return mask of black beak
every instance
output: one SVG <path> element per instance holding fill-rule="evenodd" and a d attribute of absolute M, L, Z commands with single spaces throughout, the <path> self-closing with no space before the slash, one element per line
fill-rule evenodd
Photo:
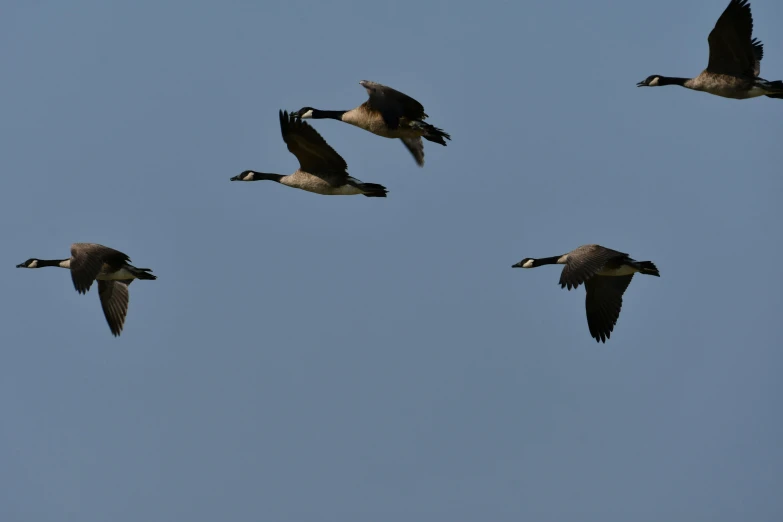
<path fill-rule="evenodd" d="M 640 87 L 646 86 L 648 85 L 644 82 L 646 81 L 644 81 L 637 83 L 637 85 L 635 86 Z"/>
<path fill-rule="evenodd" d="M 16 265 L 17 268 L 24 268 L 25 266 L 25 264 L 24 263 Z"/>
<path fill-rule="evenodd" d="M 238 176 L 235 176 L 229 179 L 232 181 L 237 181 L 241 180 L 240 177 L 240 175 L 236 175 Z"/>
<path fill-rule="evenodd" d="M 520 263 L 517 263 L 513 265 L 512 264 L 512 268 L 522 267 L 522 262 L 518 262 Z"/>

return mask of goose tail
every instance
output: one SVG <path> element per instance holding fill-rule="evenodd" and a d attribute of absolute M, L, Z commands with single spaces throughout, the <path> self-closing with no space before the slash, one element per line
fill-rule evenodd
<path fill-rule="evenodd" d="M 768 81 L 763 84 L 763 87 L 767 92 L 766 96 L 772 98 L 779 99 L 783 99 L 783 81 Z"/>
<path fill-rule="evenodd" d="M 450 135 L 441 129 L 427 123 L 420 121 L 414 122 L 414 126 L 424 131 L 423 138 L 429 141 L 446 146 L 447 144 L 444 139 L 451 140 Z"/>
<path fill-rule="evenodd" d="M 383 185 L 372 183 L 361 183 L 358 187 L 362 192 L 364 196 L 369 197 L 387 197 L 387 189 Z"/>
<path fill-rule="evenodd" d="M 649 261 L 642 261 L 638 263 L 640 268 L 640 272 L 643 274 L 655 276 L 660 278 L 660 274 L 656 266 L 653 262 Z"/>
<path fill-rule="evenodd" d="M 147 268 L 139 268 L 133 267 L 132 273 L 133 273 L 136 279 L 151 280 L 155 280 L 158 278 L 151 273 L 151 269 Z"/>

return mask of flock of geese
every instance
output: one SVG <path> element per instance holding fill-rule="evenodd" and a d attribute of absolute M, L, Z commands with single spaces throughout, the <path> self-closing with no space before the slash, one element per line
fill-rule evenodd
<path fill-rule="evenodd" d="M 420 167 L 424 164 L 423 139 L 445 146 L 450 137 L 446 132 L 424 121 L 428 116 L 420 102 L 394 89 L 371 81 L 363 81 L 359 84 L 367 90 L 369 99 L 352 110 L 321 110 L 305 107 L 295 112 L 279 111 L 279 120 L 282 137 L 288 149 L 299 160 L 299 167 L 293 174 L 285 175 L 247 170 L 230 179 L 234 181 L 270 180 L 290 187 L 324 195 L 363 195 L 367 197 L 387 197 L 387 190 L 383 185 L 359 181 L 348 174 L 346 162 L 305 119 L 333 119 L 350 124 L 382 137 L 401 140 Z M 723 97 L 743 100 L 760 96 L 783 99 L 783 81 L 768 81 L 759 77 L 764 45 L 752 36 L 753 23 L 748 0 L 731 0 L 708 37 L 710 54 L 707 68 L 694 79 L 653 75 L 638 83 L 638 88 L 674 85 Z M 544 258 L 526 258 L 512 267 L 531 268 L 549 264 L 564 264 L 559 283 L 562 288 L 573 289 L 584 283 L 586 291 L 586 314 L 590 334 L 598 343 L 608 340 L 620 315 L 623 295 L 636 273 L 660 277 L 659 271 L 651 261 L 636 261 L 627 254 L 597 245 L 583 245 L 564 255 Z M 156 280 L 150 269 L 134 267 L 126 254 L 102 245 L 90 243 L 76 243 L 71 246 L 71 256 L 66 259 L 53 260 L 29 259 L 16 267 L 32 269 L 53 266 L 69 269 L 76 292 L 86 293 L 96 279 L 103 312 L 113 336 L 121 335 L 127 313 L 129 298 L 128 287 L 135 279 Z"/>

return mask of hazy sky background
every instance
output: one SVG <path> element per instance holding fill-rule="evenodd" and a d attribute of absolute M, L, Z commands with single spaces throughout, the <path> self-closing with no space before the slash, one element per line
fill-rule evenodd
<path fill-rule="evenodd" d="M 780 520 L 783 515 L 783 371 L 781 195 L 783 191 L 783 101 L 765 98 L 739 102 L 674 88 L 636 89 L 647 75 L 696 76 L 708 63 L 708 34 L 728 0 L 636 2 L 358 2 L 35 1 L 3 3 L 0 27 L 2 289 L 0 343 L 0 519 L 6 522 L 336 521 L 548 521 L 619 522 Z M 268 182 L 228 182 L 244 169 L 291 174 L 298 164 L 280 138 L 277 109 L 350 109 L 366 100 L 362 78 L 390 85 L 422 101 L 432 123 L 453 135 L 448 147 L 425 142 L 426 166 L 420 170 L 402 144 L 334 121 L 312 122 L 360 180 L 387 185 L 389 198 L 323 197 Z M 596 345 L 586 326 L 583 289 L 569 292 L 558 288 L 559 268 L 510 269 L 521 258 L 559 255 L 585 243 L 598 243 L 656 263 L 663 277 L 636 277 L 627 292 L 618 325 L 607 345 Z M 133 283 L 124 335 L 112 338 L 95 290 L 80 297 L 63 269 L 19 270 L 13 267 L 30 257 L 61 258 L 77 241 L 102 243 L 125 252 L 160 279 Z M 754 0 L 755 35 L 765 43 L 762 77 L 783 80 L 783 3 Z"/>

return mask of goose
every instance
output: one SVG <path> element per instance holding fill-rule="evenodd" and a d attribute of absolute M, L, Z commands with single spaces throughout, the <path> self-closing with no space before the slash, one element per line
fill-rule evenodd
<path fill-rule="evenodd" d="M 637 84 L 637 87 L 650 87 L 670 85 L 678 85 L 690 89 L 732 99 L 748 99 L 764 95 L 771 98 L 783 99 L 783 81 L 768 81 L 760 78 L 760 62 L 763 56 L 763 43 L 752 37 L 753 21 L 748 0 L 731 0 L 708 37 L 709 51 L 709 62 L 707 68 L 695 78 L 683 78 L 652 75 Z"/>
<path fill-rule="evenodd" d="M 68 259 L 46 260 L 31 258 L 16 267 L 33 269 L 45 267 L 60 267 L 70 270 L 73 284 L 78 293 L 85 294 L 92 285 L 93 281 L 97 280 L 99 296 L 104 314 L 113 336 L 119 336 L 123 328 L 127 312 L 129 299 L 128 286 L 134 279 L 153 280 L 158 278 L 147 268 L 138 268 L 131 265 L 129 257 L 120 251 L 98 244 L 90 243 L 73 243 L 71 247 L 71 255 Z"/>
<path fill-rule="evenodd" d="M 594 244 L 579 247 L 565 255 L 537 259 L 528 257 L 511 267 L 516 268 L 532 268 L 544 265 L 555 264 L 565 265 L 561 274 L 559 282 L 562 289 L 566 287 L 570 290 L 584 283 L 586 290 L 586 312 L 588 325 L 591 336 L 598 342 L 606 342 L 614 328 L 622 308 L 622 296 L 633 278 L 634 272 L 660 277 L 657 267 L 650 261 L 635 261 L 626 254 Z"/>
<path fill-rule="evenodd" d="M 231 181 L 245 181 L 272 180 L 287 186 L 323 195 L 354 195 L 361 194 L 368 197 L 386 197 L 387 189 L 382 185 L 371 183 L 364 183 L 348 175 L 346 162 L 334 149 L 330 147 L 321 135 L 307 123 L 284 111 L 279 111 L 281 133 L 289 151 L 298 158 L 300 166 L 292 175 L 264 173 L 247 170 L 231 178 Z"/>
<path fill-rule="evenodd" d="M 328 118 L 345 122 L 383 137 L 395 139 L 399 138 L 410 152 L 420 167 L 424 166 L 424 150 L 421 138 L 446 146 L 444 138 L 450 140 L 450 135 L 423 120 L 428 117 L 421 103 L 399 91 L 375 82 L 363 80 L 358 83 L 366 89 L 369 96 L 368 100 L 354 109 L 335 111 L 315 109 L 307 106 L 293 113 L 303 119 L 311 118 L 316 119 Z"/>

